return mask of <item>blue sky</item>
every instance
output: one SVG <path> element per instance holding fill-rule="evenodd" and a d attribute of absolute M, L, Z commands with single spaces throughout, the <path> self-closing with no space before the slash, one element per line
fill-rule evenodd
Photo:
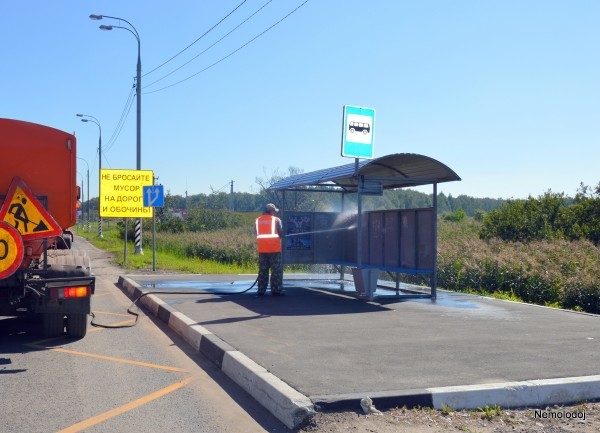
<path fill-rule="evenodd" d="M 0 116 L 44 124 L 77 134 L 80 157 L 90 165 L 91 197 L 98 196 L 98 128 L 93 124 L 80 122 L 75 113 L 91 114 L 101 121 L 103 136 L 103 168 L 134 169 L 136 164 L 136 112 L 135 101 L 116 140 L 111 140 L 128 100 L 136 71 L 137 43 L 132 34 L 119 29 L 100 31 L 98 25 L 118 24 L 115 20 L 91 21 L 90 13 L 123 17 L 133 24 L 141 36 L 142 60 L 142 126 L 142 169 L 151 169 L 171 194 L 226 192 L 232 179 L 236 191 L 257 192 L 256 177 L 286 172 L 291 165 L 307 172 L 354 162 L 340 155 L 343 105 L 375 108 L 375 157 L 404 152 L 428 155 L 453 168 L 463 181 L 439 185 L 441 193 L 482 197 L 523 198 L 550 190 L 574 195 L 580 182 L 595 186 L 600 180 L 600 3 L 596 0 L 411 1 L 395 0 L 310 0 L 289 17 L 250 44 L 204 72 L 199 72 L 231 53 L 302 4 L 305 0 L 274 0 L 234 32 L 203 54 L 197 56 L 269 1 L 247 0 L 230 17 L 168 64 L 149 72 L 183 50 L 238 6 L 243 0 L 195 1 L 88 0 L 22 1 L 0 2 L 2 54 L 0 73 Z M 197 55 L 196 59 L 156 84 L 151 84 Z M 159 89 L 197 73 L 195 77 L 163 90 Z M 85 177 L 87 164 L 80 160 L 79 170 Z"/>

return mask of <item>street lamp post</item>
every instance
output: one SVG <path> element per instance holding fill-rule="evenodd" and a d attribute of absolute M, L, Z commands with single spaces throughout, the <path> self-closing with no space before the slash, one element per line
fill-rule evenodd
<path fill-rule="evenodd" d="M 80 196 L 82 203 L 85 199 L 84 194 L 84 192 L 83 192 L 85 185 L 82 172 L 77 171 L 77 172 L 81 177 L 81 181 Z M 78 222 L 84 221 L 83 222 L 83 224 L 81 224 L 84 228 L 84 232 L 85 230 L 85 214 L 82 209 L 77 209 L 78 212 L 81 211 L 82 213 L 82 218 L 80 219 L 78 214 L 77 217 Z M 88 177 L 88 182 L 89 180 L 89 175 Z"/>
<path fill-rule="evenodd" d="M 99 185 L 98 184 L 99 191 L 98 197 L 99 199 L 98 204 L 100 204 L 100 190 L 101 178 L 102 156 L 102 136 L 101 125 L 97 118 L 93 116 L 85 114 L 75 114 L 80 117 L 82 122 L 90 122 L 94 123 L 98 126 L 99 130 L 99 144 L 98 148 L 99 160 L 99 177 L 98 175 Z M 100 209 L 98 209 L 99 213 L 98 226 L 98 237 L 103 238 L 102 218 L 100 215 Z M 89 205 L 89 193 L 88 195 L 88 207 Z"/>
<path fill-rule="evenodd" d="M 136 83 L 137 113 L 136 130 L 137 135 L 136 144 L 136 169 L 141 171 L 141 90 L 142 86 L 141 79 L 141 43 L 139 34 L 134 26 L 128 21 L 122 18 L 104 15 L 93 14 L 88 17 L 93 20 L 101 20 L 104 18 L 114 19 L 127 23 L 131 28 L 115 25 L 102 25 L 98 27 L 102 30 L 112 30 L 116 28 L 125 30 L 131 33 L 136 38 L 138 47 Z M 143 254 L 142 245 L 142 228 L 141 219 L 137 219 L 135 222 L 135 254 Z"/>
<path fill-rule="evenodd" d="M 87 169 L 87 230 L 89 233 L 90 225 L 90 205 L 89 184 L 89 165 L 86 160 L 80 157 L 76 157 L 86 163 Z"/>

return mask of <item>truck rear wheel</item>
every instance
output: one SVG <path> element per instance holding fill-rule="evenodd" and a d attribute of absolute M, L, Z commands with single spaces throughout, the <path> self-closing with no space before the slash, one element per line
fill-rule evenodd
<path fill-rule="evenodd" d="M 86 335 L 87 329 L 87 314 L 78 314 L 74 313 L 72 314 L 67 314 L 67 321 L 66 325 L 67 333 L 69 337 L 82 338 Z"/>
<path fill-rule="evenodd" d="M 48 338 L 57 337 L 62 335 L 64 331 L 65 323 L 64 318 L 64 314 L 58 313 L 42 313 L 42 319 L 43 335 Z"/>

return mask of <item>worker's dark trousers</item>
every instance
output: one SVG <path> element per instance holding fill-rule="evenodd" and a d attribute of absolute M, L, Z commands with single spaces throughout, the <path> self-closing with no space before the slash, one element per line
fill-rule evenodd
<path fill-rule="evenodd" d="M 277 293 L 282 291 L 283 269 L 282 264 L 282 255 L 280 251 L 276 253 L 259 253 L 259 259 L 258 288 L 258 293 L 265 293 L 269 280 L 269 270 L 271 271 L 270 282 L 271 292 Z"/>

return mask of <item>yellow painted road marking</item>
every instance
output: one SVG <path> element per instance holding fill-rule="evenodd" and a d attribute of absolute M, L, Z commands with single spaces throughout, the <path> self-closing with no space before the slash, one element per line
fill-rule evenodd
<path fill-rule="evenodd" d="M 58 433 L 74 433 L 79 432 L 114 417 L 141 406 L 187 385 L 193 381 L 194 377 L 191 376 L 167 387 L 138 399 L 119 407 L 87 419 L 65 429 L 59 431 Z"/>
<path fill-rule="evenodd" d="M 153 368 L 170 371 L 183 372 L 188 372 L 187 370 L 180 368 L 147 363 L 119 358 L 112 357 L 101 355 L 89 353 L 70 350 L 65 349 L 61 348 L 50 348 L 44 347 L 47 349 L 63 353 L 88 357 L 105 360 L 146 367 Z"/>

